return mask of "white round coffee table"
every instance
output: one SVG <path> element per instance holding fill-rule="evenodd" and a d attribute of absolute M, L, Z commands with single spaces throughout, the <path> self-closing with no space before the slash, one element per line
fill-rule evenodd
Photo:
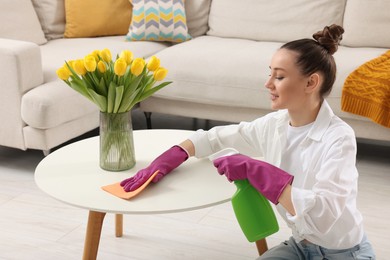
<path fill-rule="evenodd" d="M 96 259 L 99 244 L 102 225 L 106 213 L 116 213 L 116 236 L 122 236 L 122 214 L 156 214 L 186 211 L 208 207 L 229 201 L 231 197 L 235 192 L 235 186 L 227 181 L 224 177 L 219 175 L 210 161 L 206 159 L 190 158 L 182 165 L 169 174 L 158 183 L 149 185 L 144 191 L 137 196 L 129 200 L 120 199 L 102 190 L 100 187 L 118 182 L 133 175 L 139 170 L 146 167 L 157 156 L 172 146 L 181 142 L 188 138 L 194 132 L 182 130 L 140 130 L 134 132 L 134 137 L 137 165 L 131 170 L 120 172 L 109 172 L 102 170 L 99 166 L 99 137 L 94 137 L 70 144 L 50 154 L 41 161 L 35 171 L 35 181 L 38 187 L 54 198 L 71 205 L 89 210 L 89 215 L 83 259 Z"/>

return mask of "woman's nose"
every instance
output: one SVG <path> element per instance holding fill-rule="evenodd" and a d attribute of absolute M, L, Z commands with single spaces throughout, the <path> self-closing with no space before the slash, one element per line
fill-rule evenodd
<path fill-rule="evenodd" d="M 272 88 L 271 79 L 271 77 L 269 77 L 267 81 L 266 81 L 264 85 L 266 87 L 264 88 L 271 89 Z"/>

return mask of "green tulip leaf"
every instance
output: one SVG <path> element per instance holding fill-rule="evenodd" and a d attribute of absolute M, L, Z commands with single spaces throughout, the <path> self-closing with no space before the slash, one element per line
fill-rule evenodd
<path fill-rule="evenodd" d="M 99 107 L 101 112 L 107 112 L 107 98 L 103 96 L 98 94 L 91 89 L 87 89 L 87 90 L 94 102 Z"/>
<path fill-rule="evenodd" d="M 105 77 L 101 77 L 99 84 L 98 83 L 99 93 L 102 94 L 103 96 L 107 96 L 108 93 L 104 78 Z"/>
<path fill-rule="evenodd" d="M 120 105 L 121 104 L 124 91 L 124 86 L 122 85 L 116 88 L 115 103 L 113 111 L 115 113 L 117 113 L 119 109 Z"/>
<path fill-rule="evenodd" d="M 140 102 L 144 100 L 152 95 L 156 92 L 168 85 L 172 83 L 173 82 L 164 82 L 159 85 L 152 88 L 146 91 L 139 97 L 138 102 Z"/>
<path fill-rule="evenodd" d="M 87 98 L 91 101 L 94 102 L 94 101 L 90 95 L 89 94 L 86 87 L 84 86 L 84 82 L 82 80 L 78 81 L 76 80 L 72 80 L 71 82 L 70 80 L 69 86 L 76 91 L 82 95 Z"/>
<path fill-rule="evenodd" d="M 116 91 L 116 87 L 117 87 L 115 83 L 114 82 L 110 82 L 109 89 L 108 88 L 107 105 L 107 113 L 113 113 L 115 99 Z"/>
<path fill-rule="evenodd" d="M 118 111 L 119 113 L 121 112 L 125 112 L 130 110 L 134 105 L 133 106 L 133 101 L 138 94 L 141 90 L 142 89 L 139 89 L 133 92 L 129 95 L 128 96 L 124 96 L 120 107 Z"/>

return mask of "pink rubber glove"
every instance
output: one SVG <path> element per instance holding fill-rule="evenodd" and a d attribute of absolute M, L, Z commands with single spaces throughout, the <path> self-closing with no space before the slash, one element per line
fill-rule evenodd
<path fill-rule="evenodd" d="M 124 189 L 127 192 L 133 191 L 137 189 L 150 178 L 151 175 L 159 169 L 159 173 L 153 178 L 152 182 L 156 183 L 157 182 L 188 159 L 188 154 L 184 149 L 179 146 L 173 146 L 155 159 L 148 167 L 137 172 L 137 174 L 130 178 L 123 180 L 120 184 Z"/>
<path fill-rule="evenodd" d="M 217 167 L 218 171 L 221 175 L 223 174 L 227 177 L 229 181 L 248 179 L 251 185 L 254 187 L 269 200 L 276 205 L 281 194 L 287 185 L 292 183 L 293 178 L 294 177 L 281 169 L 262 161 L 253 159 L 247 156 L 239 154 L 234 155 L 222 157 L 214 160 L 214 166 Z"/>

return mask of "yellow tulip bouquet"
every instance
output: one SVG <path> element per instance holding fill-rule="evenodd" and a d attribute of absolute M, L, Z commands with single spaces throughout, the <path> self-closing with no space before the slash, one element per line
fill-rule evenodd
<path fill-rule="evenodd" d="M 134 145 L 132 131 L 130 110 L 139 102 L 147 98 L 172 82 L 163 82 L 155 86 L 157 81 L 161 81 L 167 76 L 167 69 L 160 66 L 160 61 L 157 57 L 152 56 L 147 63 L 144 58 L 134 58 L 132 52 L 128 50 L 122 51 L 113 62 L 110 49 L 103 49 L 94 51 L 82 59 L 66 61 L 64 65 L 57 70 L 57 76 L 72 88 L 96 104 L 100 110 L 100 167 L 106 170 L 114 171 L 118 171 L 132 168 L 135 164 Z"/>
<path fill-rule="evenodd" d="M 123 50 L 114 62 L 112 59 L 111 53 L 109 49 L 100 50 L 96 50 L 82 59 L 65 62 L 64 66 L 57 70 L 58 77 L 75 90 L 96 104 L 99 108 L 101 112 L 110 113 L 119 113 L 126 112 L 132 109 L 134 105 L 150 96 L 172 82 L 164 82 L 154 87 L 156 81 L 160 81 L 164 79 L 167 74 L 167 69 L 160 67 L 160 60 L 153 55 L 147 63 L 144 58 L 133 58 L 133 53 L 128 50 Z"/>

